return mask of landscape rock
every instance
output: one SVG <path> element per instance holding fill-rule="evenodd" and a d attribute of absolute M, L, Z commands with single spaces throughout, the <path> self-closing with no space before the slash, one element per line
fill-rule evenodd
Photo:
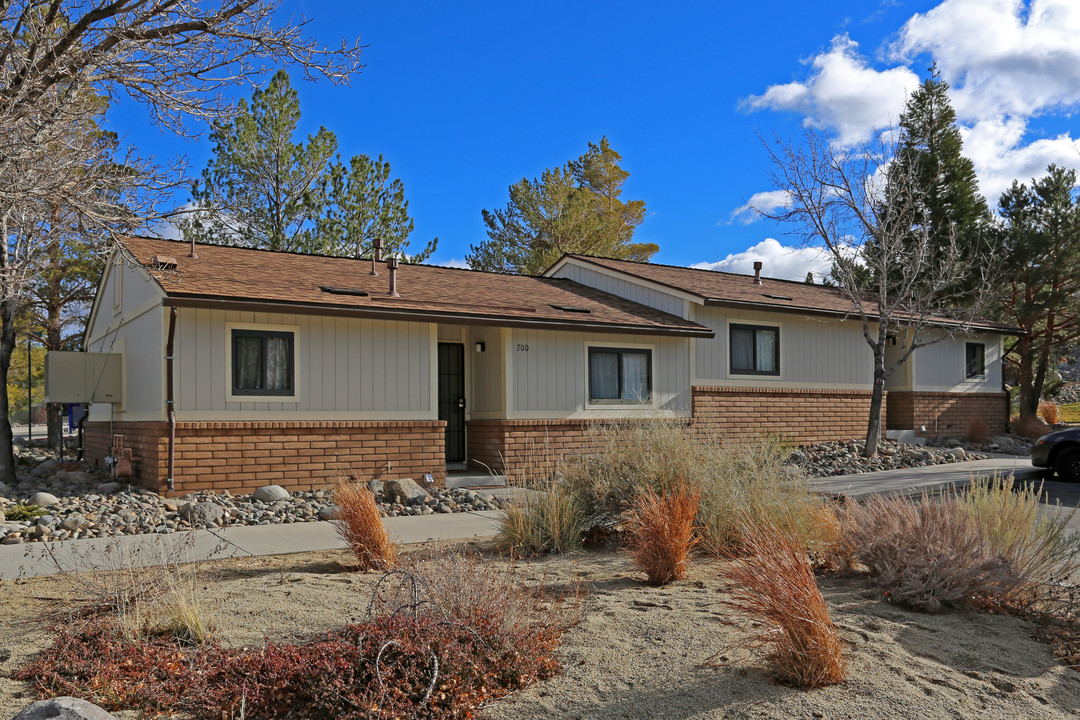
<path fill-rule="evenodd" d="M 272 503 L 291 498 L 290 492 L 278 485 L 270 485 L 258 488 L 253 492 L 251 496 L 253 500 L 268 503 Z"/>
<path fill-rule="evenodd" d="M 48 475 L 56 468 L 60 466 L 59 459 L 51 458 L 43 461 L 34 468 L 31 474 L 37 477 Z"/>
<path fill-rule="evenodd" d="M 214 525 L 224 518 L 224 511 L 221 506 L 213 502 L 205 501 L 201 502 L 188 502 L 180 508 L 179 514 L 194 525 Z"/>
<path fill-rule="evenodd" d="M 0 483 L 0 497 L 8 497 L 11 493 L 11 488 L 4 483 Z"/>
<path fill-rule="evenodd" d="M 412 505 L 421 504 L 430 497 L 428 492 L 419 486 L 416 482 L 409 478 L 403 478 L 401 479 L 389 480 L 384 483 L 384 494 L 387 499 L 396 501 L 406 505 Z"/>
<path fill-rule="evenodd" d="M 332 521 L 340 518 L 340 509 L 336 506 L 332 505 L 330 506 L 326 506 L 319 509 L 317 515 L 320 520 L 327 521 Z"/>
<path fill-rule="evenodd" d="M 51 699 L 38 701 L 31 704 L 14 716 L 13 720 L 116 720 L 115 716 L 96 705 L 82 699 L 66 696 Z"/>
<path fill-rule="evenodd" d="M 42 507 L 51 507 L 60 504 L 60 500 L 53 494 L 46 492 L 39 491 L 31 495 L 27 500 L 27 504 Z"/>
<path fill-rule="evenodd" d="M 61 470 L 52 475 L 51 480 L 55 482 L 80 483 L 84 483 L 89 480 L 89 476 L 87 473 L 78 471 L 69 471 Z"/>
<path fill-rule="evenodd" d="M 105 482 L 97 485 L 98 492 L 105 494 L 110 494 L 120 490 L 122 486 L 121 483 L 115 482 Z"/>
<path fill-rule="evenodd" d="M 384 491 L 384 484 L 377 479 L 373 479 L 368 482 L 368 486 L 372 493 L 378 496 L 382 495 Z"/>

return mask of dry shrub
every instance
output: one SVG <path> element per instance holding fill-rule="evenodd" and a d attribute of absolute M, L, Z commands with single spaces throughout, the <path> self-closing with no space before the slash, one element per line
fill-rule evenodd
<path fill-rule="evenodd" d="M 339 508 L 339 517 L 333 521 L 337 533 L 347 544 L 357 560 L 361 570 L 385 569 L 393 565 L 396 557 L 396 549 L 382 521 L 381 514 L 373 493 L 363 484 L 340 478 L 333 489 L 334 504 Z"/>
<path fill-rule="evenodd" d="M 1060 420 L 1060 414 L 1059 407 L 1056 403 L 1049 401 L 1043 400 L 1038 403 L 1037 415 L 1050 425 L 1056 425 Z"/>
<path fill-rule="evenodd" d="M 560 466 L 570 489 L 585 504 L 591 526 L 614 526 L 638 496 L 649 490 L 662 495 L 684 481 L 701 495 L 697 522 L 703 545 L 707 552 L 722 553 L 739 543 L 735 528 L 741 514 L 793 528 L 802 540 L 813 543 L 812 516 L 823 503 L 810 489 L 808 480 L 798 467 L 789 464 L 790 449 L 774 437 L 761 436 L 745 441 L 727 441 L 713 429 L 689 426 L 686 420 L 667 413 L 651 417 L 606 422 L 590 428 L 590 439 L 596 451 L 591 455 L 570 458 Z"/>
<path fill-rule="evenodd" d="M 1052 428 L 1045 422 L 1037 416 L 1030 416 L 1026 417 L 1020 417 L 1012 420 L 1010 424 L 1010 429 L 1014 434 L 1031 439 L 1034 439 L 1051 432 Z"/>
<path fill-rule="evenodd" d="M 567 552 L 582 547 L 582 535 L 589 525 L 584 503 L 561 481 L 558 473 L 554 473 L 545 480 L 528 487 L 519 487 L 519 496 L 504 508 L 504 515 L 500 518 L 496 542 L 502 548 L 529 555 Z"/>
<path fill-rule="evenodd" d="M 663 584 L 684 579 L 690 550 L 697 542 L 694 525 L 700 501 L 699 492 L 682 483 L 662 494 L 649 489 L 637 497 L 630 511 L 625 530 L 625 542 L 632 552 L 636 565 L 645 572 L 650 583 Z"/>
<path fill-rule="evenodd" d="M 767 647 L 767 658 L 780 680 L 802 687 L 819 687 L 842 682 L 846 675 L 846 663 L 842 651 L 842 641 L 831 619 L 815 579 L 806 549 L 797 536 L 772 524 L 744 517 L 737 528 L 744 557 L 732 559 L 722 571 L 733 599 L 726 604 L 750 617 L 755 623 L 750 645 Z"/>
<path fill-rule="evenodd" d="M 989 426 L 986 420 L 980 417 L 975 417 L 969 420 L 968 426 L 966 434 L 966 438 L 969 442 L 977 444 L 984 442 L 989 437 Z"/>

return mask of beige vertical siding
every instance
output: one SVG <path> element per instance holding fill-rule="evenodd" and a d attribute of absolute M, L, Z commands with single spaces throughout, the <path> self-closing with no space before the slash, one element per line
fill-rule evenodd
<path fill-rule="evenodd" d="M 812 387 L 843 389 L 868 389 L 872 383 L 873 371 L 872 352 L 863 338 L 859 322 L 781 313 L 709 307 L 697 307 L 694 320 L 713 329 L 717 335 L 712 339 L 695 339 L 697 384 L 741 386 Z M 730 377 L 728 371 L 728 323 L 780 324 L 781 376 Z"/>
<path fill-rule="evenodd" d="M 587 348 L 591 343 L 630 347 L 647 346 L 653 350 L 653 391 L 657 407 L 683 415 L 690 414 L 689 343 L 688 339 L 612 334 L 590 334 L 574 332 L 514 329 L 511 334 L 508 360 L 511 392 L 510 417 L 601 417 L 642 412 L 642 408 L 587 407 Z"/>
<path fill-rule="evenodd" d="M 181 309 L 177 329 L 177 410 L 183 420 L 243 419 L 254 420 L 262 416 L 281 415 L 298 419 L 430 418 L 435 415 L 432 378 L 433 328 L 431 324 L 380 320 L 196 309 Z M 297 397 L 293 401 L 228 402 L 230 371 L 225 365 L 229 323 L 296 327 L 295 349 Z"/>
<path fill-rule="evenodd" d="M 498 328 L 488 327 L 474 327 L 469 329 L 468 340 L 465 346 L 466 365 L 471 367 L 470 406 L 470 417 L 491 419 L 496 418 L 505 418 L 505 344 L 503 340 L 503 331 Z M 481 353 L 475 351 L 476 342 L 484 342 L 485 350 Z"/>
<path fill-rule="evenodd" d="M 988 392 L 1000 392 L 1002 388 L 1001 379 L 1001 339 L 1000 335 L 983 334 L 947 338 L 914 352 L 914 380 L 912 389 L 916 391 Z M 965 342 L 979 342 L 985 345 L 985 359 L 986 373 L 984 378 L 969 380 L 965 378 Z"/>
<path fill-rule="evenodd" d="M 573 264 L 569 263 L 559 269 L 554 276 L 569 279 L 584 285 L 602 290 L 626 299 L 682 317 L 687 317 L 684 300 L 671 294 L 663 292 L 620 278 Z"/>

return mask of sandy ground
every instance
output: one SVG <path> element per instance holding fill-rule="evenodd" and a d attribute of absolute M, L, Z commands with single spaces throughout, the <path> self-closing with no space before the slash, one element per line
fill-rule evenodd
<path fill-rule="evenodd" d="M 715 561 L 698 561 L 687 581 L 663 588 L 646 587 L 625 556 L 614 552 L 585 552 L 578 555 L 519 563 L 514 572 L 525 582 L 552 586 L 581 581 L 590 591 L 581 623 L 566 634 L 561 651 L 564 674 L 489 706 L 483 716 L 489 720 L 557 718 L 605 719 L 774 718 L 1074 718 L 1080 715 L 1080 672 L 1054 664 L 1051 647 L 1030 639 L 1030 624 L 1015 618 L 971 613 L 927 615 L 904 610 L 872 597 L 860 579 L 824 578 L 821 583 L 829 607 L 849 646 L 850 675 L 843 685 L 808 692 L 774 684 L 757 657 L 737 651 L 723 668 L 702 666 L 704 659 L 743 636 L 745 625 L 721 604 L 725 596 Z M 365 616 L 372 576 L 343 572 L 348 559 L 343 553 L 325 553 L 225 561 L 201 566 L 198 578 L 224 643 L 244 645 L 298 637 Z M 50 637 L 34 618 L 68 594 L 73 577 L 0 582 L 0 717 L 11 717 L 32 699 L 30 688 L 9 678 L 11 670 L 28 662 Z M 126 711 L 118 717 L 133 720 L 141 715 Z"/>

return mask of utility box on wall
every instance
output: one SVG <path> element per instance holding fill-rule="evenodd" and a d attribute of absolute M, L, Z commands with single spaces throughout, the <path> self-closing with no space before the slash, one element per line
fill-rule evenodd
<path fill-rule="evenodd" d="M 97 353 L 58 351 L 49 351 L 45 358 L 45 386 L 46 402 L 78 404 L 85 403 L 123 403 L 122 355 L 118 353 Z"/>

